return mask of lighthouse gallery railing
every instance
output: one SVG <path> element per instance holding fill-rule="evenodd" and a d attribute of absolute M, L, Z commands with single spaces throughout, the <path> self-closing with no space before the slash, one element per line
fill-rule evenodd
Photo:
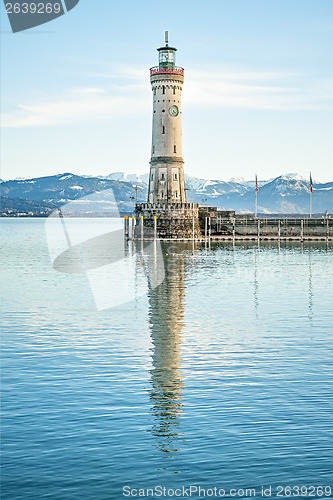
<path fill-rule="evenodd" d="M 184 68 L 178 67 L 176 66 L 172 68 L 162 68 L 158 66 L 156 66 L 151 68 L 150 69 L 150 75 L 152 76 L 158 74 L 171 74 L 184 75 Z"/>

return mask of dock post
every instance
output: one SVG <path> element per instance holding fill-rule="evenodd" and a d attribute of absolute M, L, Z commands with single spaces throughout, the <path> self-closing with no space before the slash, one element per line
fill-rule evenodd
<path fill-rule="evenodd" d="M 144 226 L 143 221 L 144 223 L 143 219 L 143 215 L 141 215 L 141 240 L 143 240 L 143 228 Z"/>
<path fill-rule="evenodd" d="M 257 237 L 259 241 L 260 238 L 260 220 L 258 220 Z"/>
<path fill-rule="evenodd" d="M 278 238 L 280 241 L 281 233 L 281 222 L 282 221 L 278 220 Z"/>
<path fill-rule="evenodd" d="M 235 238 L 235 229 L 236 221 L 234 217 L 233 222 L 233 241 Z"/>
<path fill-rule="evenodd" d="M 135 238 L 135 217 L 136 216 L 132 215 L 132 221 L 131 225 L 132 223 L 131 230 L 131 239 L 134 240 Z"/>
<path fill-rule="evenodd" d="M 211 217 L 209 217 L 209 242 L 211 239 Z"/>
<path fill-rule="evenodd" d="M 126 215 L 124 218 L 124 223 L 125 237 L 127 241 L 129 238 L 129 216 Z"/>
<path fill-rule="evenodd" d="M 326 226 L 326 233 L 328 239 L 329 237 L 329 220 L 327 217 Z"/>

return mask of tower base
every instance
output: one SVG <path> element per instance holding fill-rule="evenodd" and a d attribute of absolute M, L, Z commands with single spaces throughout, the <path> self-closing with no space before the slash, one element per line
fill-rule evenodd
<path fill-rule="evenodd" d="M 151 239 L 156 236 L 161 239 L 199 239 L 201 236 L 199 221 L 199 204 L 195 203 L 180 203 L 158 204 L 142 203 L 144 204 L 136 204 L 135 215 L 136 222 L 135 227 L 135 238 L 140 239 Z"/>

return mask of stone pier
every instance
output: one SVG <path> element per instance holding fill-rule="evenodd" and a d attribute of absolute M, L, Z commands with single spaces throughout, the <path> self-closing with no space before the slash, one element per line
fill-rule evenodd
<path fill-rule="evenodd" d="M 201 234 L 199 220 L 199 205 L 196 203 L 173 203 L 159 204 L 143 203 L 136 205 L 135 214 L 135 237 L 148 239 L 155 236 L 155 231 L 158 238 L 165 239 L 201 239 Z"/>

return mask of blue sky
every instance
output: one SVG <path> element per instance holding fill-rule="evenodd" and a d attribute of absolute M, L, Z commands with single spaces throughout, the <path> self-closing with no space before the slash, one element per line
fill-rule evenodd
<path fill-rule="evenodd" d="M 149 80 L 149 68 L 157 63 L 157 48 L 163 44 L 164 31 L 169 30 L 171 44 L 177 47 L 177 64 L 185 68 L 185 79 L 182 98 L 183 146 L 186 173 L 199 177 L 222 179 L 240 177 L 265 179 L 289 172 L 297 172 L 307 178 L 311 169 L 314 180 L 333 180 L 333 64 L 333 0 L 171 0 L 167 2 L 128 0 L 80 0 L 79 4 L 70 12 L 54 21 L 26 32 L 12 34 L 1 2 L 2 81 L 2 119 L 1 178 L 8 178 L 49 175 L 64 172 L 92 175 L 106 175 L 113 171 L 144 172 L 149 171 L 152 99 Z"/>

